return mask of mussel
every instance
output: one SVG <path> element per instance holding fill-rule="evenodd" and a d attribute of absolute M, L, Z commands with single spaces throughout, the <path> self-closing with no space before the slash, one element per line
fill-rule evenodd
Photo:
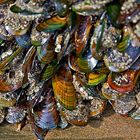
<path fill-rule="evenodd" d="M 12 124 L 21 122 L 25 117 L 26 115 L 26 111 L 24 109 L 17 107 L 10 107 L 8 110 L 8 112 L 6 116 L 6 121 Z"/>
<path fill-rule="evenodd" d="M 92 1 L 94 0 L 83 0 L 85 1 L 76 2 L 74 5 L 73 3 L 72 10 L 76 12 L 78 13 L 76 14 L 85 15 L 83 16 L 95 15 L 99 15 L 106 9 L 104 9 L 106 4 L 112 1 L 113 0 L 108 0 L 104 1 L 98 0 Z"/>
<path fill-rule="evenodd" d="M 77 94 L 75 89 L 72 83 L 72 73 L 69 67 L 67 66 L 69 65 L 64 65 L 59 72 L 60 73 L 58 73 L 54 75 L 52 83 L 54 92 L 56 98 L 60 103 L 60 104 L 66 108 L 66 109 L 71 110 L 75 109 L 77 102 Z"/>
<path fill-rule="evenodd" d="M 6 114 L 5 109 L 1 108 L 3 109 L 0 109 L 0 124 L 4 121 L 5 117 L 5 112 Z"/>
<path fill-rule="evenodd" d="M 102 114 L 105 109 L 107 103 L 106 100 L 104 100 L 98 97 L 93 97 L 92 101 L 91 99 L 89 106 L 90 105 L 89 109 L 90 107 L 89 117 L 97 117 Z"/>
<path fill-rule="evenodd" d="M 134 96 L 128 95 L 126 96 L 124 96 L 119 99 L 116 100 L 111 102 L 112 105 L 114 110 L 115 110 L 115 112 L 120 114 L 123 115 L 128 115 L 129 112 L 136 107 L 136 101 Z"/>
<path fill-rule="evenodd" d="M 79 98 L 81 98 L 79 95 L 78 99 L 79 97 L 77 105 L 75 109 L 71 111 L 66 109 L 62 107 L 60 110 L 61 115 L 67 120 L 70 124 L 78 126 L 83 126 L 87 125 L 88 121 L 88 119 L 89 109 L 87 105 L 83 103 L 83 101 Z"/>
<path fill-rule="evenodd" d="M 39 139 L 43 140 L 47 132 L 52 129 L 56 128 L 59 122 L 59 114 L 56 108 L 56 102 L 53 96 L 52 97 L 53 92 L 52 94 L 52 89 L 48 89 L 43 91 L 45 92 L 44 94 L 45 98 L 39 103 L 34 106 L 33 109 L 31 107 L 32 112 L 31 113 L 32 116 L 30 116 L 31 121 L 32 125 L 32 128 L 34 132 L 38 139 Z"/>
<path fill-rule="evenodd" d="M 132 91 L 134 88 L 136 83 L 139 76 L 140 71 L 138 70 L 139 71 L 134 71 L 128 70 L 128 71 L 121 73 L 117 74 L 113 73 L 115 74 L 111 74 L 108 76 L 108 80 L 107 80 L 109 85 L 112 89 L 117 91 L 121 93 L 126 93 Z"/>
<path fill-rule="evenodd" d="M 126 34 L 130 36 L 129 38 L 127 37 L 129 39 L 126 43 L 126 39 L 122 40 L 124 42 L 119 43 L 118 45 L 118 49 L 109 49 L 105 56 L 104 57 L 104 61 L 109 70 L 113 71 L 114 72 L 121 72 L 126 70 L 130 68 L 139 57 L 140 55 L 140 48 L 138 43 L 136 44 L 136 43 L 134 44 L 134 41 L 137 40 L 137 37 L 133 36 L 132 30 L 128 27 L 124 27 L 124 36 L 126 36 Z M 139 46 L 133 46 L 136 45 L 137 45 Z M 120 48 L 123 48 L 121 49 L 120 51 Z M 124 50 L 122 51 L 121 51 L 122 49 Z"/>
<path fill-rule="evenodd" d="M 97 64 L 98 60 L 95 59 L 92 55 L 90 50 L 88 50 L 81 55 L 82 56 L 76 57 L 75 54 L 71 53 L 70 57 L 69 55 L 69 60 L 68 60 L 70 68 L 77 72 L 82 73 L 88 73 L 92 71 L 95 67 Z"/>

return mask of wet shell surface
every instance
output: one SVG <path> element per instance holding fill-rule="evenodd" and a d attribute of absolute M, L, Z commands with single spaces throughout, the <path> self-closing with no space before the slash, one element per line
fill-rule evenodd
<path fill-rule="evenodd" d="M 119 1 L 111 0 L 43 0 L 0 0 L 0 125 L 5 120 L 9 123 L 14 124 L 18 124 L 18 130 L 24 127 L 26 123 L 29 123 L 35 135 L 38 140 L 44 140 L 47 133 L 53 129 L 58 128 L 64 129 L 70 125 L 83 126 L 87 125 L 90 120 L 98 119 L 102 118 L 104 110 L 108 110 L 108 103 L 117 114 L 135 119 L 140 121 L 140 4 L 139 0 L 121 0 Z"/>

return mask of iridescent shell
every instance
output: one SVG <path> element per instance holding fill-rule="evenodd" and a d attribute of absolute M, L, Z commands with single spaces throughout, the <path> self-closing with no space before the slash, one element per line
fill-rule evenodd
<path fill-rule="evenodd" d="M 85 50 L 88 40 L 89 34 L 90 34 L 90 30 L 92 26 L 92 21 L 91 17 L 81 17 L 81 22 L 79 26 L 78 27 L 78 28 L 75 33 L 75 42 L 76 54 L 78 55 L 82 53 L 83 53 L 84 49 Z"/>
<path fill-rule="evenodd" d="M 136 84 L 138 78 L 140 74 L 140 73 L 139 69 L 138 71 L 132 71 L 130 70 L 122 73 L 112 74 L 111 76 L 111 73 L 108 77 L 108 80 L 107 81 L 109 85 L 112 89 L 117 91 L 121 93 L 125 93 L 129 92 L 133 90 Z"/>
<path fill-rule="evenodd" d="M 15 37 L 15 39 L 18 45 L 22 47 L 27 48 L 31 47 L 31 41 L 29 32 L 26 33 L 26 34 L 18 36 Z"/>
<path fill-rule="evenodd" d="M 96 22 L 94 32 L 91 38 L 90 43 L 90 49 L 92 53 L 93 57 L 94 57 L 98 60 L 102 60 L 103 57 L 106 52 L 107 49 L 110 48 L 115 48 L 117 45 L 118 40 L 121 35 L 121 31 L 112 26 L 112 25 L 106 16 L 105 13 L 101 16 L 101 17 L 99 21 Z"/>
<path fill-rule="evenodd" d="M 24 83 L 28 82 L 27 81 L 27 76 L 30 71 L 31 71 L 33 63 L 33 61 L 35 57 L 36 52 L 36 48 L 32 46 L 28 51 L 29 52 L 27 52 L 22 64 L 22 71 L 24 74 L 23 84 Z"/>
<path fill-rule="evenodd" d="M 42 81 L 46 81 L 50 79 L 51 77 L 52 79 L 52 77 L 57 71 L 60 67 L 61 64 L 56 61 L 58 60 L 54 59 L 52 62 L 44 67 L 40 75 L 40 80 Z"/>
<path fill-rule="evenodd" d="M 17 107 L 10 107 L 8 110 L 8 112 L 6 116 L 6 121 L 13 124 L 15 123 L 19 123 L 20 122 L 24 119 L 26 115 L 26 111 L 24 109 Z"/>
<path fill-rule="evenodd" d="M 68 66 L 63 66 L 65 67 L 61 67 L 61 69 L 60 69 L 58 74 L 54 75 L 52 83 L 54 92 L 56 98 L 60 104 L 66 108 L 66 109 L 71 110 L 75 109 L 77 101 L 76 92 L 76 91 L 72 83 L 72 74 Z"/>
<path fill-rule="evenodd" d="M 84 101 L 79 100 L 78 103 L 78 104 L 75 109 L 71 111 L 64 108 L 63 107 L 60 111 L 61 114 L 70 124 L 78 126 L 83 126 L 87 125 L 88 121 L 88 117 L 89 111 L 88 105 L 87 107 L 83 102 Z"/>
<path fill-rule="evenodd" d="M 84 73 L 88 73 L 92 71 L 94 69 L 97 64 L 98 60 L 95 59 L 92 55 L 89 49 L 87 52 L 86 52 L 81 56 L 77 57 L 73 54 L 72 53 L 69 57 L 68 63 L 70 68 L 77 72 Z"/>
<path fill-rule="evenodd" d="M 140 68 L 140 56 L 137 61 L 130 67 L 130 70 L 139 70 Z"/>
<path fill-rule="evenodd" d="M 93 72 L 89 74 L 88 77 L 88 85 L 90 85 L 94 86 L 99 84 L 105 81 L 107 75 L 106 74 L 94 72 L 93 74 Z"/>
<path fill-rule="evenodd" d="M 56 128 L 58 124 L 59 120 L 59 114 L 56 108 L 56 103 L 54 97 L 52 95 L 52 90 L 51 88 L 45 97 L 45 99 L 36 106 L 34 108 L 34 113 L 36 114 L 34 120 L 35 118 L 35 124 L 39 127 L 43 129 L 41 130 L 46 130 L 44 129 L 50 130 Z"/>
<path fill-rule="evenodd" d="M 31 69 L 34 57 L 36 50 L 34 47 L 31 47 L 27 53 L 24 59 L 23 58 L 24 52 L 22 48 L 18 48 L 12 55 L 5 59 L 0 63 L 0 68 L 2 71 L 0 81 L 0 91 L 5 92 L 15 91 L 16 90 L 22 86 L 22 84 L 27 82 L 27 74 Z M 10 69 L 6 69 L 6 68 L 8 65 Z"/>
<path fill-rule="evenodd" d="M 51 37 L 50 40 L 46 43 L 43 45 L 37 47 L 37 56 L 39 60 L 40 61 L 42 62 L 40 63 L 49 64 L 53 59 L 55 54 L 54 49 L 54 43 Z"/>
<path fill-rule="evenodd" d="M 1 83 L 0 86 L 0 91 L 5 92 L 13 91 L 17 89 L 21 86 L 22 80 L 24 75 L 23 75 L 20 62 L 22 62 L 23 57 L 22 52 L 23 54 L 22 48 L 18 48 L 16 51 L 6 58 L 2 60 L 2 62 L 0 64 L 0 72 L 1 70 L 0 76 L 1 74 L 0 83 Z M 10 68 L 10 70 L 6 69 L 7 66 L 11 67 Z M 16 66 L 14 65 L 18 65 L 18 69 Z M 13 63 L 10 62 L 12 61 Z M 7 70 L 8 72 L 5 71 Z M 16 67 L 16 71 L 15 69 Z"/>
<path fill-rule="evenodd" d="M 44 21 L 40 23 L 36 26 L 36 28 L 38 31 L 51 32 L 62 29 L 66 24 L 67 22 L 67 17 L 64 17 L 62 18 L 58 16 L 54 16 L 54 17 L 47 19 Z"/>
<path fill-rule="evenodd" d="M 126 38 L 122 40 L 123 41 L 119 43 L 117 49 L 109 49 L 104 58 L 105 65 L 107 66 L 110 71 L 117 72 L 121 72 L 126 70 L 130 68 L 133 64 L 138 59 L 140 55 L 140 50 L 139 43 L 135 43 L 138 41 L 136 35 L 135 37 L 130 27 L 124 26 L 124 37 L 126 37 Z"/>

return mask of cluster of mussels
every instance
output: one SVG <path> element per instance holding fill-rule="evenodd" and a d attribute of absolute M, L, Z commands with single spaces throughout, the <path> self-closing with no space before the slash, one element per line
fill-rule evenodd
<path fill-rule="evenodd" d="M 115 112 L 125 116 L 131 117 L 135 119 L 140 119 L 140 34 L 140 0 L 50 0 L 0 0 L 0 124 L 5 120 L 9 123 L 14 124 L 18 124 L 18 131 L 27 123 L 30 124 L 34 133 L 39 140 L 43 140 L 48 131 L 57 127 L 64 129 L 70 124 L 80 126 L 85 126 L 89 120 L 100 117 L 108 104 L 110 104 Z"/>

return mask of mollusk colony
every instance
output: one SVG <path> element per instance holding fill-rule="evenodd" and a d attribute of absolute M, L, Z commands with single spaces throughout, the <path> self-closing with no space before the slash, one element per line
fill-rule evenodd
<path fill-rule="evenodd" d="M 58 127 L 64 129 L 70 124 L 72 125 L 83 126 L 87 125 L 90 119 L 99 118 L 106 108 L 107 104 L 111 105 L 115 112 L 136 119 L 140 119 L 140 81 L 139 77 L 140 73 L 140 0 L 134 0 L 52 0 L 0 0 L 0 124 L 5 120 L 9 123 L 14 124 L 18 124 L 18 131 L 26 124 L 29 123 L 38 140 L 43 140 L 48 131 Z"/>

